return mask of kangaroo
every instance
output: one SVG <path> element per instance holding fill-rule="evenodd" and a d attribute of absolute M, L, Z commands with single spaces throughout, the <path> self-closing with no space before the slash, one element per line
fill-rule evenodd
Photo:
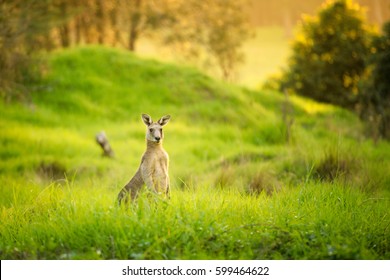
<path fill-rule="evenodd" d="M 122 201 L 128 202 L 130 196 L 133 201 L 137 197 L 138 193 L 144 184 L 146 184 L 147 188 L 153 192 L 163 194 L 169 198 L 169 179 L 168 172 L 169 158 L 167 152 L 162 148 L 162 143 L 164 136 L 162 127 L 166 125 L 170 119 L 170 115 L 162 116 L 157 122 L 153 122 L 152 118 L 146 114 L 142 114 L 142 120 L 147 127 L 146 134 L 146 150 L 142 157 L 140 165 L 137 171 L 130 181 L 125 185 L 118 195 L 118 202 L 120 205 Z"/>

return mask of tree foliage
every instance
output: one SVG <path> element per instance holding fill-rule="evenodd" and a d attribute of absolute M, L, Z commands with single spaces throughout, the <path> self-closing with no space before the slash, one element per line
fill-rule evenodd
<path fill-rule="evenodd" d="M 220 70 L 222 77 L 228 80 L 233 78 L 235 69 L 239 63 L 243 61 L 243 55 L 240 49 L 244 41 L 250 37 L 252 33 L 244 9 L 248 3 L 246 0 L 219 0 L 207 1 L 188 0 L 186 1 L 177 1 L 176 7 L 171 13 L 175 15 L 169 25 L 167 25 L 163 33 L 163 39 L 165 44 L 172 45 L 190 59 L 200 60 L 204 59 L 211 66 L 216 65 Z"/>
<path fill-rule="evenodd" d="M 326 3 L 315 17 L 306 17 L 302 25 L 302 31 L 293 44 L 293 53 L 290 59 L 288 71 L 284 75 L 282 83 L 283 87 L 290 89 L 299 94 L 324 102 L 332 103 L 349 108 L 353 108 L 358 100 L 358 84 L 365 71 L 365 61 L 370 52 L 370 44 L 371 32 L 369 27 L 365 22 L 362 8 L 350 0 L 338 0 Z"/>
<path fill-rule="evenodd" d="M 360 89 L 360 114 L 362 118 L 368 120 L 372 131 L 371 132 L 375 138 L 384 137 L 390 140 L 390 56 L 390 22 L 386 22 L 383 27 L 383 34 L 375 37 L 373 41 L 373 48 L 375 51 L 368 59 L 368 71 L 366 78 L 362 81 Z"/>
<path fill-rule="evenodd" d="M 15 98 L 19 99 L 23 99 L 27 96 L 24 83 L 35 76 L 38 72 L 36 68 L 36 62 L 33 54 L 44 47 L 50 45 L 45 35 L 52 23 L 52 13 L 48 13 L 49 0 L 0 0 L 0 97 L 10 100 Z"/>

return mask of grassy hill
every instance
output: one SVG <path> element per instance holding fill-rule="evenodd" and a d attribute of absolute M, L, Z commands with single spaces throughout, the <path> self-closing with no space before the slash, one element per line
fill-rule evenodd
<path fill-rule="evenodd" d="M 341 109 L 293 96 L 287 100 L 281 93 L 250 90 L 214 80 L 192 69 L 141 59 L 124 51 L 98 47 L 86 47 L 56 52 L 50 55 L 47 74 L 42 82 L 34 87 L 31 105 L 0 103 L 0 214 L 0 255 L 2 259 L 277 259 L 389 259 L 389 252 L 390 144 L 382 141 L 376 146 L 364 137 L 362 125 L 355 116 Z M 165 129 L 165 148 L 170 156 L 171 200 L 165 201 L 142 196 L 136 205 L 127 208 L 115 206 L 116 195 L 136 170 L 145 147 L 144 137 L 145 129 L 140 117 L 141 113 L 149 113 L 155 120 L 164 114 L 172 114 L 172 119 Z M 116 155 L 114 159 L 104 158 L 93 137 L 102 129 L 106 132 Z M 291 123 L 290 140 L 286 141 L 287 123 Z"/>

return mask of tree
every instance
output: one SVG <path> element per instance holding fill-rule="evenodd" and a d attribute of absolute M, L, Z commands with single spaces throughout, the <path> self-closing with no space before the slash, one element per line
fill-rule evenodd
<path fill-rule="evenodd" d="M 208 61 L 208 66 L 215 65 L 221 70 L 221 76 L 225 79 L 231 79 L 234 75 L 234 71 L 236 67 L 243 59 L 243 55 L 240 49 L 244 41 L 251 36 L 248 18 L 244 10 L 247 4 L 247 0 L 215 0 L 211 1 L 181 0 L 176 3 L 175 9 L 168 12 L 171 16 L 164 27 L 163 34 L 164 43 L 173 46 L 190 59 Z"/>
<path fill-rule="evenodd" d="M 370 40 L 372 35 L 370 27 L 366 24 L 362 8 L 350 0 L 338 0 L 324 4 L 317 17 L 305 17 L 302 26 L 302 31 L 293 44 L 293 54 L 289 61 L 288 68 L 282 79 L 282 87 L 292 90 L 297 93 L 321 101 L 335 104 L 350 108 L 354 108 L 358 99 L 358 82 L 364 74 L 366 65 L 365 61 L 370 52 Z"/>
<path fill-rule="evenodd" d="M 67 20 L 63 20 L 62 24 L 58 26 L 60 45 L 63 47 L 69 47 L 71 44 L 71 35 L 70 24 Z M 62 12 L 62 17 L 66 19 L 70 16 L 71 8 L 69 4 L 66 0 L 55 0 L 50 4 Z"/>
<path fill-rule="evenodd" d="M 243 9 L 243 2 L 237 1 L 221 1 L 215 1 L 215 7 L 208 16 L 209 28 L 205 48 L 210 50 L 211 55 L 215 58 L 217 64 L 221 70 L 223 79 L 230 80 L 234 75 L 237 65 L 243 61 L 244 56 L 240 49 L 244 41 L 251 35 L 249 25 L 247 21 L 247 17 Z"/>
<path fill-rule="evenodd" d="M 361 117 L 370 123 L 371 133 L 375 140 L 381 136 L 387 139 L 390 139 L 390 60 L 390 22 L 388 22 L 383 25 L 383 34 L 375 37 L 372 46 L 376 51 L 368 58 L 368 73 L 366 79 L 361 83 L 360 104 L 360 113 Z"/>
<path fill-rule="evenodd" d="M 41 50 L 47 48 L 49 31 L 53 24 L 51 10 L 47 8 L 51 0 L 0 0 L 0 97 L 7 100 L 18 99 L 22 99 L 26 100 L 27 97 L 25 83 L 30 81 L 36 74 L 37 64 L 34 55 Z"/>

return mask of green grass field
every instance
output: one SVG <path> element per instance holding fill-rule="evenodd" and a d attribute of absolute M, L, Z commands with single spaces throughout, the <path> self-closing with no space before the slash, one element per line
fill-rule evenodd
<path fill-rule="evenodd" d="M 59 51 L 50 55 L 47 75 L 39 85 L 35 85 L 30 105 L 0 103 L 0 216 L 0 259 L 390 259 L 390 253 L 390 143 L 381 141 L 376 145 L 364 137 L 364 128 L 356 116 L 339 108 L 292 96 L 287 111 L 284 96 L 276 92 L 251 90 L 214 80 L 193 69 L 142 59 L 123 51 L 99 47 L 86 47 Z M 166 128 L 164 146 L 170 156 L 171 200 L 164 200 L 144 194 L 131 207 L 117 207 L 116 195 L 135 172 L 145 147 L 145 128 L 140 117 L 141 113 L 148 113 L 156 119 L 167 113 L 173 116 Z M 104 158 L 93 137 L 104 129 L 116 154 L 114 159 Z M 283 120 L 283 112 L 288 112 L 288 118 L 292 119 L 290 142 L 286 142 L 286 124 Z"/>

